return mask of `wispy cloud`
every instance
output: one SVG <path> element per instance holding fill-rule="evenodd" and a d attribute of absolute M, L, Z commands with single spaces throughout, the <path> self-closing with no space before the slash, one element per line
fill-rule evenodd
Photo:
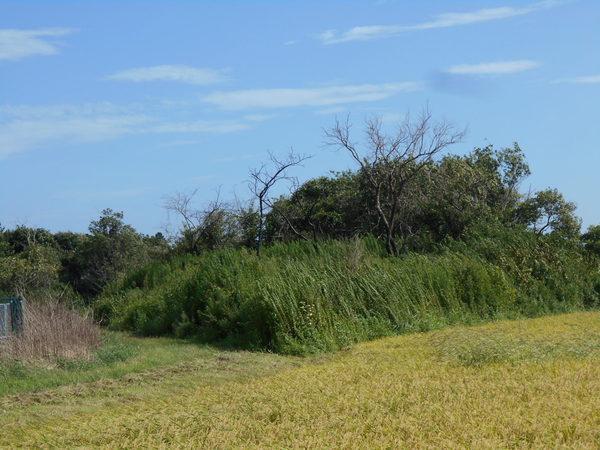
<path fill-rule="evenodd" d="M 229 91 L 217 91 L 202 98 L 205 102 L 215 105 L 223 109 L 238 110 L 253 108 L 278 108 L 312 106 L 326 106 L 362 102 L 371 102 L 385 99 L 404 92 L 410 92 L 422 89 L 421 84 L 416 82 L 401 82 L 397 83 L 352 85 L 344 85 L 313 88 L 290 88 L 256 89 Z"/>
<path fill-rule="evenodd" d="M 354 41 L 364 41 L 397 36 L 404 33 L 414 31 L 454 27 L 499 20 L 528 14 L 559 5 L 564 2 L 559 0 L 547 0 L 520 7 L 506 6 L 488 8 L 465 12 L 452 12 L 439 14 L 429 21 L 408 25 L 379 25 L 357 26 L 345 31 L 327 30 L 316 36 L 325 44 L 336 44 Z"/>
<path fill-rule="evenodd" d="M 132 107 L 129 112 L 127 107 L 103 103 L 90 105 L 22 106 L 0 106 L 0 158 L 34 149 L 60 144 L 81 144 L 111 140 L 127 135 L 156 133 L 163 134 L 188 135 L 214 133 L 230 133 L 246 130 L 252 127 L 252 121 L 242 119 L 218 120 L 170 121 L 141 113 L 139 106 Z"/>
<path fill-rule="evenodd" d="M 534 69 L 540 66 L 540 63 L 530 60 L 513 60 L 511 61 L 503 61 L 489 62 L 474 64 L 465 64 L 453 66 L 445 70 L 446 73 L 454 75 L 497 75 L 512 74 Z"/>
<path fill-rule="evenodd" d="M 121 71 L 108 76 L 107 78 L 111 80 L 138 82 L 165 81 L 178 82 L 201 85 L 208 85 L 218 83 L 227 80 L 226 71 L 207 68 L 197 68 L 184 65 L 159 65 L 157 66 L 133 68 Z"/>
<path fill-rule="evenodd" d="M 72 143 L 80 143 L 93 142 L 113 139 L 131 132 L 148 123 L 148 119 L 142 116 L 120 116 L 77 117 L 59 118 L 17 119 L 0 124 L 0 158 L 47 145 L 61 142 Z"/>
<path fill-rule="evenodd" d="M 30 29 L 26 30 L 18 29 L 0 29 L 0 60 L 17 60 L 36 55 L 51 55 L 59 53 L 59 43 L 55 38 L 67 35 L 73 33 L 75 30 L 67 28 L 44 28 L 40 29 Z"/>
<path fill-rule="evenodd" d="M 591 75 L 574 77 L 570 78 L 565 78 L 556 80 L 552 83 L 558 83 L 581 84 L 600 84 L 600 74 L 596 75 Z"/>

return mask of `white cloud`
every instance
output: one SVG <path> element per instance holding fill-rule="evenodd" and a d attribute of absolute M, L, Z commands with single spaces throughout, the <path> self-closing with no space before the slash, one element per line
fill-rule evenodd
<path fill-rule="evenodd" d="M 555 80 L 554 83 L 559 83 L 582 84 L 600 84 L 600 74 L 598 75 L 594 75 L 582 76 L 570 78 Z"/>
<path fill-rule="evenodd" d="M 382 25 L 358 26 L 342 32 L 335 30 L 328 30 L 316 36 L 325 44 L 335 44 L 354 41 L 363 41 L 396 36 L 406 32 L 432 29 L 453 27 L 499 20 L 524 15 L 561 4 L 564 1 L 554 0 L 547 0 L 525 6 L 517 7 L 508 6 L 475 10 L 475 11 L 457 13 L 455 12 L 439 14 L 430 21 L 409 25 Z"/>
<path fill-rule="evenodd" d="M 207 68 L 198 68 L 182 65 L 158 65 L 160 66 L 142 67 L 129 69 L 118 72 L 107 77 L 109 79 L 113 80 L 139 82 L 160 81 L 170 81 L 201 85 L 206 85 L 218 83 L 226 80 L 227 78 L 224 71 Z"/>
<path fill-rule="evenodd" d="M 44 29 L 32 29 L 28 30 L 14 29 L 0 29 L 0 60 L 18 60 L 27 57 L 37 55 L 52 55 L 58 53 L 59 47 L 57 42 L 53 38 L 64 36 L 75 31 L 67 28 L 46 28 Z"/>
<path fill-rule="evenodd" d="M 76 143 L 92 142 L 113 139 L 128 133 L 137 128 L 147 123 L 149 119 L 139 116 L 100 116 L 96 117 L 80 117 L 37 119 L 31 119 L 27 120 L 19 119 L 0 124 L 0 158 L 32 149 L 59 142 Z"/>
<path fill-rule="evenodd" d="M 143 113 L 144 109 L 140 106 L 136 107 L 129 105 L 126 107 L 120 106 L 110 102 L 90 102 L 92 103 L 74 104 L 32 105 L 0 105 L 0 123 L 2 118 L 21 119 L 26 119 L 28 120 L 46 118 L 66 118 L 76 116 L 93 116 L 112 115 L 138 113 Z"/>
<path fill-rule="evenodd" d="M 332 86 L 315 88 L 289 88 L 257 89 L 215 92 L 204 97 L 203 100 L 224 109 L 237 110 L 252 108 L 278 108 L 312 106 L 326 106 L 362 102 L 371 102 L 385 99 L 400 93 L 420 90 L 422 87 L 420 83 L 412 82 L 400 82 L 398 83 L 351 85 Z"/>
<path fill-rule="evenodd" d="M 514 60 L 512 61 L 504 61 L 490 62 L 475 64 L 468 64 L 456 65 L 449 68 L 444 72 L 454 75 L 498 75 L 518 73 L 536 68 L 540 66 L 539 62 L 528 60 Z"/>
<path fill-rule="evenodd" d="M 246 130 L 252 127 L 251 122 L 243 119 L 225 120 L 168 121 L 141 113 L 142 106 L 135 105 L 130 108 L 104 103 L 83 105 L 21 106 L 0 106 L 0 158 L 34 149 L 42 148 L 58 144 L 70 145 L 111 140 L 127 135 L 140 134 L 184 134 L 229 133 Z"/>

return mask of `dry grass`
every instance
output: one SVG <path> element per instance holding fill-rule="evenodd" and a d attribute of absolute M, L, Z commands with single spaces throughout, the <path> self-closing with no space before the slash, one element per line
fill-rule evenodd
<path fill-rule="evenodd" d="M 0 359 L 16 360 L 22 362 L 38 364 L 49 364 L 58 360 L 91 359 L 93 352 L 101 345 L 101 330 L 96 326 L 91 318 L 57 301 L 27 302 L 24 320 L 24 332 L 18 336 L 12 336 L 0 342 Z"/>
<path fill-rule="evenodd" d="M 26 446 L 150 448 L 173 447 L 199 448 L 509 448 L 518 447 L 555 448 L 599 448 L 600 441 L 600 356 L 597 352 L 600 333 L 600 313 L 578 313 L 532 320 L 491 324 L 473 328 L 455 328 L 433 333 L 405 335 L 358 345 L 351 349 L 320 361 L 308 360 L 304 365 L 255 378 L 207 383 L 203 370 L 187 375 L 176 387 L 167 383 L 132 387 L 109 399 L 93 393 L 83 397 L 7 410 L 0 417 L 0 447 Z M 269 358 L 264 357 L 259 364 L 269 364 Z M 232 371 L 227 363 L 222 370 Z"/>

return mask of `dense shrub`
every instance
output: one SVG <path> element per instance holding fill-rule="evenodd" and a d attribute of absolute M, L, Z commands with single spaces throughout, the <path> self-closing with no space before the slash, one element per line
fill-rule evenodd
<path fill-rule="evenodd" d="M 522 228 L 508 228 L 500 226 L 489 225 L 475 228 L 461 241 L 445 242 L 444 251 L 458 251 L 464 254 L 481 257 L 500 268 L 511 277 L 522 293 L 520 309 L 531 314 L 567 309 L 574 305 L 581 304 L 586 307 L 596 306 L 598 302 L 598 292 L 596 287 L 600 281 L 600 274 L 597 262 L 590 259 L 583 253 L 577 240 L 564 239 L 557 235 L 538 235 Z"/>
<path fill-rule="evenodd" d="M 467 323 L 488 319 L 573 310 L 595 304 L 594 273 L 576 251 L 567 246 L 550 248 L 545 240 L 526 233 L 508 232 L 503 236 L 473 237 L 470 244 L 454 244 L 435 255 L 409 254 L 401 258 L 385 257 L 379 243 L 371 239 L 314 243 L 300 242 L 272 245 L 260 259 L 248 250 L 224 250 L 147 266 L 110 287 L 96 305 L 97 311 L 116 328 L 130 330 L 143 335 L 175 334 L 180 336 L 195 335 L 203 339 L 288 353 L 303 353 L 334 350 L 359 341 L 396 333 L 425 330 L 456 322 Z"/>
<path fill-rule="evenodd" d="M 36 244 L 30 246 L 24 251 L 18 254 L 0 257 L 0 295 L 4 294 L 11 295 L 15 293 L 26 294 L 42 290 L 51 291 L 60 289 L 59 273 L 60 269 L 60 262 L 57 252 L 52 248 Z"/>

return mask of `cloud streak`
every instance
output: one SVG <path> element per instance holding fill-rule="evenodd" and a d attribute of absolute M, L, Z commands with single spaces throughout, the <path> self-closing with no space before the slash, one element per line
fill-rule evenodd
<path fill-rule="evenodd" d="M 401 93 L 417 91 L 422 89 L 422 84 L 415 82 L 400 82 L 396 83 L 351 85 L 343 85 L 312 88 L 286 88 L 256 89 L 229 91 L 218 91 L 203 97 L 203 101 L 227 110 L 240 110 L 252 108 L 265 109 L 315 106 L 320 107 L 344 104 L 376 101 L 385 99 Z"/>
<path fill-rule="evenodd" d="M 59 53 L 59 43 L 55 39 L 72 33 L 76 31 L 68 28 L 45 28 L 41 29 L 31 29 L 27 30 L 17 29 L 0 29 L 0 60 L 11 60 L 13 61 L 36 55 L 53 55 Z"/>
<path fill-rule="evenodd" d="M 121 71 L 108 76 L 107 79 L 119 81 L 142 82 L 164 81 L 177 82 L 199 85 L 209 85 L 225 81 L 227 78 L 224 71 L 207 68 L 198 68 L 182 65 L 160 65 L 156 66 L 134 68 Z"/>
<path fill-rule="evenodd" d="M 137 107 L 128 112 L 126 107 L 107 104 L 91 105 L 65 105 L 34 107 L 30 106 L 0 107 L 0 159 L 15 154 L 59 144 L 73 145 L 107 141 L 127 135 L 158 134 L 183 134 L 232 133 L 252 128 L 251 122 L 243 119 L 221 120 L 170 121 L 140 113 Z"/>
<path fill-rule="evenodd" d="M 95 117 L 80 117 L 37 119 L 17 119 L 4 123 L 0 123 L 0 158 L 57 143 L 84 143 L 95 142 L 113 139 L 129 133 L 136 129 L 147 124 L 148 119 L 142 116 L 99 116 Z"/>
<path fill-rule="evenodd" d="M 429 21 L 408 25 L 379 25 L 357 26 L 345 31 L 327 30 L 316 36 L 322 43 L 327 45 L 358 41 L 366 41 L 376 39 L 394 37 L 407 32 L 454 27 L 501 20 L 524 15 L 559 5 L 564 2 L 557 0 L 547 0 L 520 7 L 505 6 L 493 8 L 488 8 L 467 12 L 452 12 L 439 14 Z"/>
<path fill-rule="evenodd" d="M 500 75 L 513 74 L 534 69 L 540 66 L 538 62 L 530 60 L 513 60 L 511 61 L 506 61 L 488 62 L 476 64 L 465 64 L 453 66 L 445 70 L 445 73 L 453 75 Z"/>
<path fill-rule="evenodd" d="M 556 80 L 552 83 L 582 84 L 584 85 L 589 84 L 600 84 L 600 74 L 596 75 L 591 75 L 575 77 Z"/>

